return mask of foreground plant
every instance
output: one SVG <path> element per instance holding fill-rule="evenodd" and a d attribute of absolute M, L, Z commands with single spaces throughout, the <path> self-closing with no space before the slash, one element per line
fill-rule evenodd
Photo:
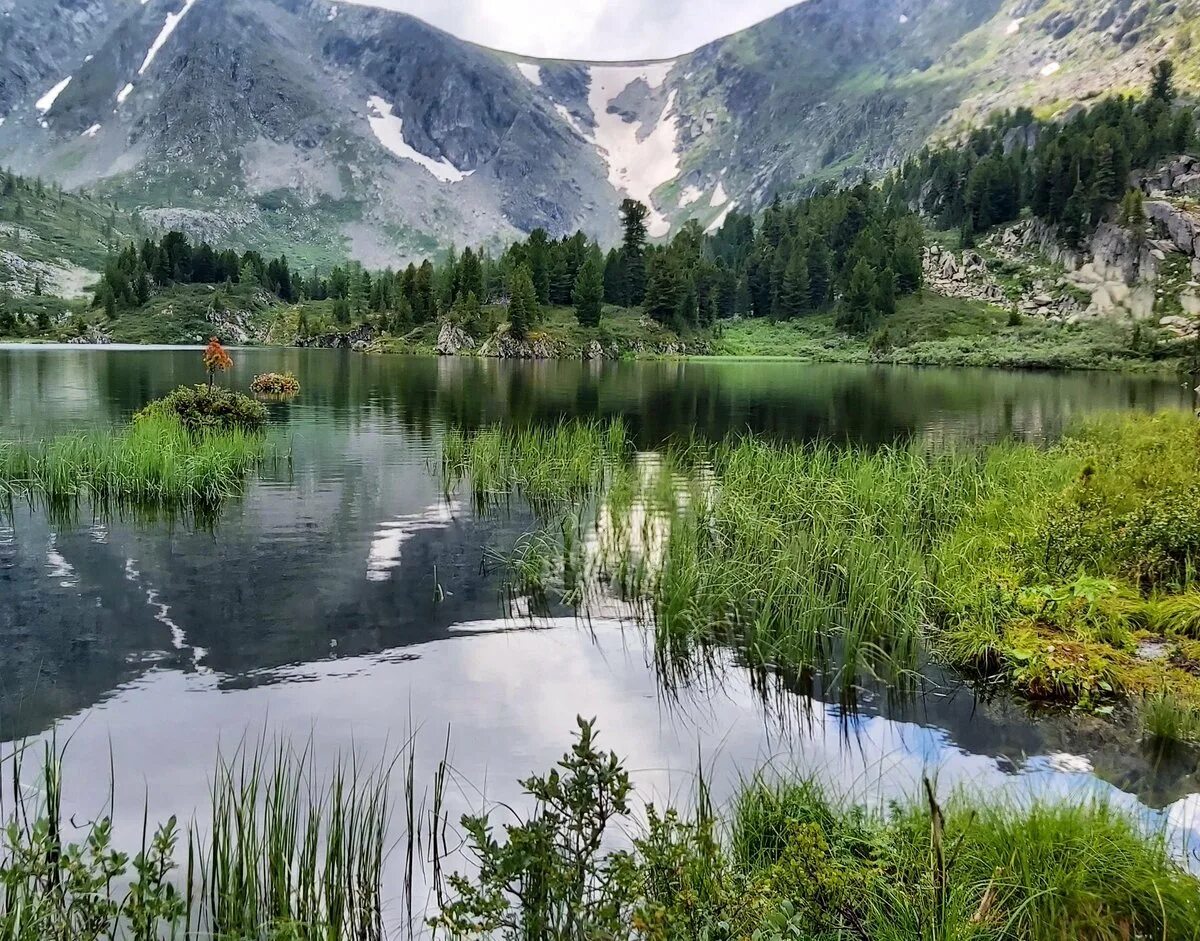
<path fill-rule="evenodd" d="M 159 416 L 175 419 L 191 432 L 254 432 L 262 429 L 268 418 L 266 407 L 248 396 L 218 387 L 198 385 L 178 387 L 164 397 L 148 404 L 135 415 L 135 422 Z"/>
<path fill-rule="evenodd" d="M 234 762 L 218 762 L 210 821 L 187 828 L 185 865 L 180 829 L 174 816 L 153 831 L 144 828 L 141 849 L 132 855 L 116 849 L 110 816 L 83 823 L 62 815 L 62 757 L 48 747 L 37 789 L 20 785 L 20 756 L 13 756 L 13 793 L 7 795 L 0 846 L 0 937 L 8 941 L 161 941 L 168 938 L 218 938 L 230 941 L 379 941 L 383 939 L 381 886 L 388 820 L 387 769 L 372 772 L 340 763 L 326 780 L 317 775 L 311 753 L 298 754 L 283 746 L 273 752 L 242 753 Z M 28 795 L 41 791 L 36 803 Z"/>
<path fill-rule="evenodd" d="M 1062 941 L 1126 941 L 1133 938 L 1193 938 L 1200 915 L 1200 882 L 1173 863 L 1163 831 L 1148 830 L 1100 801 L 1076 805 L 979 801 L 961 795 L 943 804 L 928 781 L 920 799 L 893 804 L 885 814 L 841 804 L 814 782 L 764 776 L 749 780 L 725 816 L 714 814 L 702 786 L 692 813 L 648 807 L 637 825 L 628 776 L 615 754 L 598 748 L 593 723 L 580 721 L 576 742 L 552 773 L 524 782 L 535 808 L 530 816 L 505 825 L 501 840 L 487 816 L 465 817 L 474 873 L 450 878 L 450 897 L 432 924 L 454 938 L 571 941 L 598 939 L 653 941 L 799 941 L 865 938 L 887 941 Z"/>

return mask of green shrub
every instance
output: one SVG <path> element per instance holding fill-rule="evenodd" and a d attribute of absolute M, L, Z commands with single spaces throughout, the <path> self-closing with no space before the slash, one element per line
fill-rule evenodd
<path fill-rule="evenodd" d="M 258 431 L 266 424 L 267 411 L 264 405 L 247 396 L 219 387 L 197 385 L 179 387 L 163 398 L 150 403 L 135 415 L 135 423 L 151 416 L 164 415 L 174 417 L 190 431 Z"/>

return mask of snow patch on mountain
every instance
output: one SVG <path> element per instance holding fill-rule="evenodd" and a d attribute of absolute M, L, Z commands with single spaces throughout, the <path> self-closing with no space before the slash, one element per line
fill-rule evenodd
<path fill-rule="evenodd" d="M 575 117 L 566 107 L 561 104 L 556 103 L 554 106 L 555 110 L 559 115 L 565 121 L 581 136 L 586 138 L 590 137 L 587 132 L 578 122 Z"/>
<path fill-rule="evenodd" d="M 540 71 L 540 66 L 531 63 L 523 62 L 516 63 L 517 70 L 531 83 L 536 86 L 542 86 L 542 81 Z"/>
<path fill-rule="evenodd" d="M 724 205 L 728 200 L 728 196 L 723 185 L 723 181 L 719 181 L 711 197 L 709 205 L 713 208 L 718 208 Z"/>
<path fill-rule="evenodd" d="M 44 114 L 50 110 L 59 96 L 71 82 L 73 76 L 68 76 L 53 87 L 35 102 L 35 108 L 40 112 Z"/>
<path fill-rule="evenodd" d="M 132 83 L 128 83 L 117 93 L 117 100 L 118 104 L 123 104 L 135 88 Z"/>
<path fill-rule="evenodd" d="M 728 203 L 722 211 L 710 224 L 705 230 L 706 234 L 711 234 L 716 232 L 722 227 L 730 213 L 735 209 L 737 203 L 735 201 Z"/>
<path fill-rule="evenodd" d="M 167 14 L 164 25 L 150 47 L 141 66 L 138 71 L 138 75 L 143 75 L 153 62 L 158 53 L 162 48 L 183 19 L 198 0 L 184 0 L 184 5 L 178 12 Z"/>
<path fill-rule="evenodd" d="M 687 186 L 681 193 L 678 205 L 681 209 L 689 206 L 699 201 L 703 197 L 703 192 L 699 187 L 693 186 Z"/>
<path fill-rule="evenodd" d="M 372 95 L 368 100 L 368 120 L 374 134 L 381 144 L 398 157 L 418 164 L 441 182 L 459 183 L 475 171 L 461 171 L 444 158 L 436 160 L 416 150 L 403 138 L 403 119 L 393 112 L 393 106 L 384 98 Z"/>
<path fill-rule="evenodd" d="M 102 128 L 101 124 L 94 124 L 80 134 L 82 137 L 93 138 L 97 135 Z"/>
<path fill-rule="evenodd" d="M 1047 77 L 1051 76 L 1060 70 L 1061 66 L 1057 61 L 1053 61 L 1044 66 L 1038 73 L 1043 77 Z"/>
<path fill-rule="evenodd" d="M 677 177 L 680 172 L 675 108 L 677 92 L 672 90 L 664 107 L 653 127 L 647 130 L 644 122 L 630 121 L 610 107 L 620 94 L 640 79 L 652 90 L 661 88 L 675 62 L 664 62 L 641 65 L 594 65 L 589 67 L 590 83 L 588 102 L 597 123 L 591 138 L 608 169 L 609 180 L 615 189 L 652 207 L 646 228 L 653 237 L 665 236 L 670 230 L 670 221 L 654 207 L 652 196 L 655 189 Z"/>

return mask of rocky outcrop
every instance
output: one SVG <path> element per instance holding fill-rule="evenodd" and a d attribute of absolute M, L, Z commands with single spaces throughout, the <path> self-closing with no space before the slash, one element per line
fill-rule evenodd
<path fill-rule="evenodd" d="M 364 353 L 375 336 L 375 330 L 368 325 L 362 324 L 352 330 L 345 332 L 337 332 L 314 336 L 296 338 L 294 345 L 305 348 L 341 349 L 349 349 Z"/>
<path fill-rule="evenodd" d="M 268 342 L 267 331 L 256 315 L 260 311 L 268 308 L 273 300 L 263 292 L 255 299 L 258 310 L 217 305 L 209 309 L 207 318 L 212 325 L 212 333 L 225 343 L 235 345 L 254 345 Z M 202 341 L 207 338 L 201 337 L 197 340 Z"/>
<path fill-rule="evenodd" d="M 67 342 L 74 345 L 107 345 L 112 343 L 112 337 L 97 325 L 93 324 L 88 327 L 83 333 L 76 337 L 70 338 Z"/>
<path fill-rule="evenodd" d="M 461 327 L 446 320 L 441 327 L 436 346 L 436 352 L 442 356 L 459 355 L 473 352 L 476 348 L 476 340 Z"/>
<path fill-rule="evenodd" d="M 988 262 L 980 252 L 969 249 L 960 253 L 953 252 L 934 245 L 926 249 L 924 256 L 925 283 L 934 291 L 945 296 L 969 299 L 1004 307 L 1014 307 L 1026 313 L 1057 321 L 1071 320 L 1079 314 L 1079 302 L 1050 278 L 1035 278 L 1028 289 L 1018 290 L 1004 288 L 989 269 Z M 1007 230 L 1002 237 L 1020 245 L 1020 237 Z M 994 243 L 988 247 L 995 250 Z"/>

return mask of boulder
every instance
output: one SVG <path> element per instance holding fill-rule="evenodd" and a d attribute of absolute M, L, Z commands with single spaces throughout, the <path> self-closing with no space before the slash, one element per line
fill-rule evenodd
<path fill-rule="evenodd" d="M 1200 220 L 1188 211 L 1180 209 L 1165 201 L 1153 200 L 1145 202 L 1145 211 L 1148 218 L 1157 226 L 1168 235 L 1175 247 L 1190 258 L 1197 257 L 1200 253 L 1197 249 L 1197 240 L 1200 235 Z"/>

